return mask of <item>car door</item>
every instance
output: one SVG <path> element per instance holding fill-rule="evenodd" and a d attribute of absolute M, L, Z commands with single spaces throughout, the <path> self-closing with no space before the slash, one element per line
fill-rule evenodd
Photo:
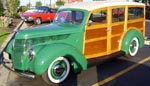
<path fill-rule="evenodd" d="M 49 19 L 49 12 L 47 8 L 44 8 L 42 13 L 41 14 L 42 21 L 48 21 Z"/>
<path fill-rule="evenodd" d="M 108 52 L 110 45 L 109 37 L 110 37 L 107 28 L 107 9 L 102 9 L 104 10 L 100 10 L 92 12 L 88 21 L 88 23 L 85 28 L 86 28 L 85 31 L 84 49 L 84 54 L 88 60 L 89 59 L 95 57 L 106 55 Z"/>
<path fill-rule="evenodd" d="M 56 11 L 52 9 L 48 9 L 48 15 L 47 13 L 48 19 L 48 20 L 53 21 L 56 13 Z"/>

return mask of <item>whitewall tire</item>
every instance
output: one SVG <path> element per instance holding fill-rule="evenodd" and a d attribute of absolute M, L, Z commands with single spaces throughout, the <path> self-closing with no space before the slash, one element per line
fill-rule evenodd
<path fill-rule="evenodd" d="M 54 60 L 52 62 L 49 66 L 47 73 L 48 73 L 47 76 L 48 74 L 48 79 L 53 83 L 60 83 L 64 81 L 68 76 L 70 71 L 70 65 L 68 60 L 64 57 L 59 57 Z"/>
<path fill-rule="evenodd" d="M 129 55 L 131 56 L 135 56 L 137 53 L 139 49 L 139 41 L 137 37 L 134 37 L 131 41 L 129 47 Z"/>

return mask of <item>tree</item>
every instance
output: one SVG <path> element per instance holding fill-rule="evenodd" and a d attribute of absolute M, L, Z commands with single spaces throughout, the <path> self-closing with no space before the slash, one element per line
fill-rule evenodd
<path fill-rule="evenodd" d="M 18 9 L 17 9 L 20 3 L 20 0 L 6 0 L 6 6 L 7 14 L 8 14 L 12 17 L 16 17 L 18 15 L 17 12 Z"/>
<path fill-rule="evenodd" d="M 36 4 L 36 6 L 42 6 L 42 2 L 41 1 L 37 1 Z"/>
<path fill-rule="evenodd" d="M 18 12 L 24 12 L 30 9 L 26 6 L 20 6 L 18 10 Z"/>
<path fill-rule="evenodd" d="M 31 3 L 27 3 L 26 6 L 29 10 L 32 5 Z"/>
<path fill-rule="evenodd" d="M 49 5 L 51 4 L 46 4 L 47 7 L 51 6 Z"/>
<path fill-rule="evenodd" d="M 65 2 L 61 0 L 57 0 L 56 4 L 58 7 L 64 5 L 65 3 Z"/>
<path fill-rule="evenodd" d="M 2 16 L 4 11 L 2 0 L 0 0 L 0 16 Z"/>

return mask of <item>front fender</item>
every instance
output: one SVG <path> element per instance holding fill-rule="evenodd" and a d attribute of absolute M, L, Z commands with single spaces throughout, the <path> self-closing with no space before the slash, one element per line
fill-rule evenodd
<path fill-rule="evenodd" d="M 129 30 L 126 34 L 123 39 L 121 50 L 125 52 L 126 54 L 130 53 L 128 52 L 129 46 L 130 44 L 132 39 L 134 38 L 132 37 L 137 37 L 139 41 L 140 48 L 144 46 L 144 38 L 142 34 L 137 30 L 133 29 Z"/>
<path fill-rule="evenodd" d="M 32 68 L 32 71 L 39 75 L 43 74 L 48 68 L 50 64 L 54 59 L 58 57 L 63 56 L 70 60 L 73 65 L 74 69 L 75 72 L 79 72 L 79 71 L 87 69 L 87 61 L 82 53 L 72 46 L 65 44 L 51 44 L 47 45 L 43 45 L 34 47 L 36 54 L 36 55 L 32 61 L 30 67 L 31 70 Z"/>
<path fill-rule="evenodd" d="M 7 46 L 5 50 L 7 53 L 12 54 L 12 48 L 14 44 L 14 39 L 10 41 Z"/>

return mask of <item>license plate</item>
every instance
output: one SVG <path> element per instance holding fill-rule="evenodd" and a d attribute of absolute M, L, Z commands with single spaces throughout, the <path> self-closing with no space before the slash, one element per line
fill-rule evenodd
<path fill-rule="evenodd" d="M 3 52 L 3 55 L 4 59 L 9 60 L 11 60 L 9 58 L 9 54 L 7 52 Z"/>

